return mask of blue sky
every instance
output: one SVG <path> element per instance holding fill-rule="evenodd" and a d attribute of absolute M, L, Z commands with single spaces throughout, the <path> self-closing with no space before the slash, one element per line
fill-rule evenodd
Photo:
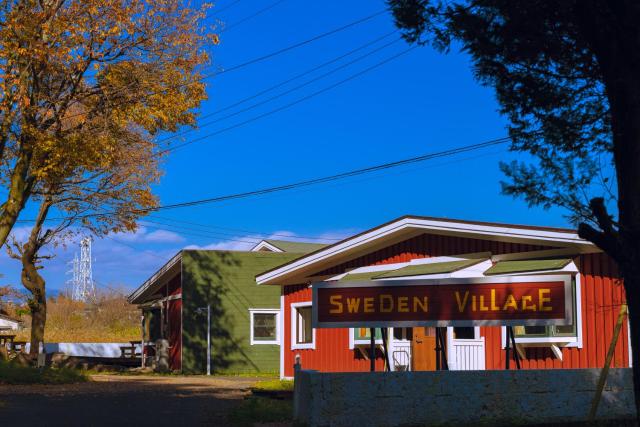
<path fill-rule="evenodd" d="M 211 137 L 207 135 L 280 107 L 329 86 L 409 48 L 403 40 L 381 48 L 398 36 L 391 35 L 366 49 L 267 94 L 204 121 L 213 120 L 278 94 L 378 48 L 377 52 L 299 90 L 255 108 L 176 139 L 176 143 L 205 138 L 173 152 L 163 165 L 164 175 L 156 190 L 163 205 L 280 185 L 476 143 L 505 136 L 505 120 L 500 115 L 493 91 L 474 82 L 468 57 L 454 50 L 446 56 L 428 47 L 417 48 L 353 80 L 282 111 Z M 524 202 L 500 194 L 498 162 L 515 158 L 502 146 L 299 190 L 246 199 L 158 213 L 135 234 L 114 236 L 94 241 L 94 276 L 99 285 L 133 290 L 176 252 L 185 247 L 245 249 L 262 236 L 281 238 L 318 237 L 328 243 L 406 214 L 556 226 L 569 226 L 561 210 L 529 209 Z M 264 0 L 220 0 L 210 13 L 210 23 L 220 21 L 230 29 L 221 33 L 221 44 L 212 48 L 212 69 L 224 70 L 341 26 L 383 9 L 384 1 L 341 1 L 307 2 L 287 0 L 250 19 L 245 19 L 276 2 Z M 201 114 L 209 114 L 357 48 L 394 30 L 391 16 L 386 13 L 357 26 L 258 63 L 207 79 L 209 100 L 202 105 Z M 42 270 L 50 290 L 61 289 L 69 278 L 65 273 L 77 246 L 71 242 L 68 247 L 51 249 L 57 256 Z M 0 254 L 0 267 L 4 283 L 19 284 L 19 264 Z M 26 228 L 20 226 L 15 233 L 24 235 Z M 22 217 L 32 217 L 33 213 L 27 210 Z"/>

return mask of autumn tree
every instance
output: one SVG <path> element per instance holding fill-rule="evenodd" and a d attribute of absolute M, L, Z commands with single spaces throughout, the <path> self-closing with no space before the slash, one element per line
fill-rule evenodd
<path fill-rule="evenodd" d="M 73 166 L 84 167 L 84 162 L 110 164 L 121 143 L 121 132 L 134 129 L 148 140 L 160 131 L 175 131 L 179 126 L 194 124 L 194 110 L 206 96 L 201 74 L 202 65 L 208 61 L 206 46 L 218 40 L 203 27 L 204 10 L 191 8 L 181 0 L 7 0 L 0 2 L 0 166 L 6 197 L 0 206 L 0 247 L 4 244 L 20 213 L 37 188 L 48 188 L 55 193 L 61 167 Z"/>
<path fill-rule="evenodd" d="M 58 165 L 57 174 L 48 174 L 48 180 L 39 182 L 33 189 L 33 197 L 39 204 L 38 213 L 26 241 L 20 242 L 15 239 L 7 247 L 10 256 L 20 261 L 22 266 L 21 277 L 22 284 L 30 294 L 28 304 L 31 315 L 31 354 L 37 354 L 39 343 L 44 342 L 47 308 L 46 283 L 39 271 L 43 267 L 42 262 L 52 256 L 44 253 L 45 249 L 65 243 L 76 236 L 89 234 L 100 236 L 108 234 L 136 230 L 136 218 L 158 205 L 150 186 L 157 181 L 159 176 L 158 167 L 159 155 L 153 151 L 154 144 L 146 138 L 145 133 L 124 127 L 120 132 L 119 143 L 106 162 L 97 156 L 85 156 L 97 160 L 92 163 L 85 163 L 82 167 Z M 55 210 L 58 216 L 50 215 Z"/>
<path fill-rule="evenodd" d="M 480 82 L 495 89 L 501 112 L 510 120 L 511 151 L 531 154 L 535 160 L 531 163 L 517 162 L 500 165 L 508 179 L 502 184 L 505 194 L 523 197 L 531 205 L 547 207 L 556 205 L 566 208 L 581 237 L 594 243 L 616 261 L 623 276 L 630 318 L 636 405 L 640 412 L 640 25 L 640 3 L 636 1 L 571 0 L 559 1 L 529 0 L 525 1 L 493 0 L 433 2 L 428 0 L 388 0 L 397 24 L 403 30 L 405 39 L 411 43 L 428 44 L 444 51 L 458 45 L 472 57 L 474 74 Z"/>

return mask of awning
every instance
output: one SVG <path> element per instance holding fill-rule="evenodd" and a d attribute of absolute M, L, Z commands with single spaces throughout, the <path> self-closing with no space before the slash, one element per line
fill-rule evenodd
<path fill-rule="evenodd" d="M 567 266 L 572 260 L 570 259 L 542 259 L 540 260 L 528 260 L 506 261 L 500 261 L 484 272 L 484 275 L 495 275 L 528 272 L 552 270 L 558 270 Z"/>

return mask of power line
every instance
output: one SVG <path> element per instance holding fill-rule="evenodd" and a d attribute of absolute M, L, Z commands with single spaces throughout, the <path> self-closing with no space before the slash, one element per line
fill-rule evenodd
<path fill-rule="evenodd" d="M 110 236 L 106 235 L 102 235 L 101 238 L 105 238 L 110 240 L 116 243 L 133 249 L 137 251 L 139 249 L 138 248 L 134 246 L 116 239 Z M 166 262 L 166 258 L 161 256 L 157 255 L 151 251 L 146 251 L 144 252 L 156 258 L 160 259 Z"/>
<path fill-rule="evenodd" d="M 260 91 L 250 96 L 246 97 L 213 112 L 200 116 L 199 120 L 209 118 L 231 109 L 248 101 L 252 100 L 305 76 L 338 61 L 370 46 L 398 32 L 396 29 L 394 31 L 387 33 L 368 42 L 341 55 L 287 79 Z M 195 129 L 188 129 L 182 132 L 161 139 L 157 141 L 159 143 L 174 139 L 199 129 L 205 125 L 201 125 Z"/>
<path fill-rule="evenodd" d="M 218 229 L 238 232 L 243 233 L 249 233 L 261 235 L 266 235 L 276 237 L 283 237 L 303 239 L 314 240 L 320 240 L 337 241 L 342 240 L 337 238 L 329 238 L 314 236 L 294 235 L 288 234 L 272 233 L 268 233 L 251 230 L 233 228 L 216 226 L 204 224 L 197 223 L 189 221 L 180 220 L 173 218 L 164 217 L 156 215 L 148 215 L 149 218 L 155 218 L 163 220 L 195 226 L 204 228 L 213 229 Z"/>
<path fill-rule="evenodd" d="M 220 8 L 221 9 L 215 10 L 213 12 L 213 14 L 216 15 L 233 7 L 238 4 L 241 0 L 237 0 L 233 1 L 227 5 Z"/>
<path fill-rule="evenodd" d="M 221 33 L 225 33 L 231 29 L 241 25 L 246 22 L 263 13 L 277 6 L 287 0 L 279 0 L 264 8 L 244 18 L 225 28 L 221 31 Z"/>
<path fill-rule="evenodd" d="M 228 68 L 203 75 L 201 80 L 216 76 L 228 73 L 271 58 L 306 45 L 353 27 L 372 19 L 386 12 L 385 9 L 346 24 L 315 36 L 269 53 L 252 59 Z M 90 112 L 81 112 L 65 117 L 69 119 L 86 115 Z M 117 90 L 117 94 L 132 87 L 133 83 Z M 184 83 L 177 86 L 179 88 L 191 85 L 199 82 Z M 158 92 L 152 92 L 144 96 L 148 96 L 160 93 Z M 122 105 L 125 103 L 115 103 L 114 106 Z"/>
<path fill-rule="evenodd" d="M 398 38 L 356 58 L 316 77 L 278 94 L 229 114 L 222 117 L 199 125 L 198 129 L 200 129 L 225 120 L 254 109 L 285 96 L 329 76 L 362 60 L 402 40 Z M 195 130 L 188 130 L 178 135 L 163 139 L 157 142 L 163 142 L 185 134 Z"/>
<path fill-rule="evenodd" d="M 397 161 L 354 170 L 324 177 L 301 181 L 294 183 L 251 191 L 187 202 L 171 204 L 147 210 L 153 212 L 163 210 L 195 206 L 205 204 L 214 203 L 250 197 L 299 188 L 347 178 L 393 168 L 409 164 L 430 160 L 435 158 L 444 157 L 480 149 L 505 143 L 511 140 L 510 136 L 501 138 L 480 143 L 434 153 L 427 154 Z"/>
<path fill-rule="evenodd" d="M 275 51 L 247 61 L 232 67 L 228 68 L 209 74 L 205 74 L 202 78 L 206 78 L 223 74 L 240 69 L 258 62 L 263 61 L 314 42 L 321 39 L 343 31 L 350 28 L 372 19 L 386 12 L 386 10 L 380 11 L 344 25 L 302 41 L 277 50 Z"/>
<path fill-rule="evenodd" d="M 229 239 L 225 236 L 237 237 L 238 232 L 234 233 L 217 231 L 210 231 L 211 227 L 202 225 L 198 225 L 199 228 L 187 227 L 173 224 L 170 222 L 176 222 L 185 223 L 181 221 L 175 221 L 172 219 L 166 219 L 170 223 L 159 221 L 153 221 L 158 217 L 154 216 L 150 216 L 140 220 L 140 224 L 145 225 L 148 223 L 161 225 L 171 227 L 180 233 L 183 230 L 192 231 L 200 233 L 207 233 L 212 235 L 209 237 Z M 257 237 L 245 236 L 241 238 L 255 240 L 255 243 L 265 239 L 263 236 L 274 236 L 273 234 L 261 232 L 245 231 L 247 233 L 255 234 Z M 292 235 L 279 235 L 281 236 L 296 239 L 319 240 L 325 240 L 336 241 L 341 239 L 337 239 Z M 149 217 L 153 218 L 154 220 L 148 220 Z M 174 230 L 166 230 L 170 232 Z"/>
<path fill-rule="evenodd" d="M 214 132 L 191 140 L 161 151 L 157 154 L 162 154 L 174 151 L 183 147 L 194 143 L 229 131 L 277 113 L 282 111 L 320 95 L 359 77 L 394 60 L 418 47 L 413 46 L 381 61 L 363 70 L 333 84 L 275 109 L 266 112 L 243 121 Z"/>
<path fill-rule="evenodd" d="M 244 192 L 202 199 L 186 202 L 165 205 L 154 208 L 135 210 L 130 211 L 138 213 L 153 212 L 172 209 L 196 206 L 252 197 L 295 189 L 295 188 L 306 187 L 366 174 L 378 171 L 391 169 L 410 164 L 422 162 L 437 158 L 450 156 L 463 153 L 503 144 L 511 140 L 511 137 L 504 137 L 496 139 L 490 140 L 483 142 L 423 155 L 353 170 L 323 177 L 300 181 L 288 184 Z M 104 212 L 106 213 L 95 213 L 79 216 L 76 218 L 85 218 L 112 215 L 113 213 Z M 35 220 L 19 220 L 16 222 L 32 222 Z M 65 218 L 53 218 L 50 220 L 60 220 Z"/>

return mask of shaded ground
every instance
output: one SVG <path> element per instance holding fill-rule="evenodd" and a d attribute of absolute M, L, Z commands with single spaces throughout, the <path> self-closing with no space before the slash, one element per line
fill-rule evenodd
<path fill-rule="evenodd" d="M 228 415 L 233 408 L 239 405 L 257 379 L 240 377 L 201 377 L 94 375 L 91 382 L 66 385 L 0 385 L 0 425 L 41 426 L 134 426 L 229 425 Z"/>

